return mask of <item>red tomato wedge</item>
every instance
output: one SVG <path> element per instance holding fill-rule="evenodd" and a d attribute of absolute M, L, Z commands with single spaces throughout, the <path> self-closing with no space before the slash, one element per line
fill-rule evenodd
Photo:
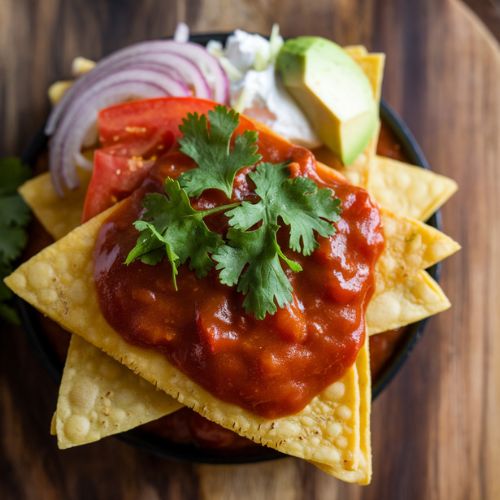
<path fill-rule="evenodd" d="M 82 216 L 82 222 L 86 221 L 108 208 L 118 201 L 126 197 L 142 183 L 149 169 L 154 163 L 156 156 L 154 152 L 158 145 L 168 144 L 168 142 L 150 141 L 149 145 L 138 142 L 126 144 L 118 144 L 99 149 L 94 152 L 94 163 L 92 175 L 85 198 Z M 173 136 L 170 140 L 170 146 L 174 143 Z"/>
<path fill-rule="evenodd" d="M 183 118 L 189 113 L 205 114 L 217 104 L 213 102 L 194 98 L 161 98 L 134 101 L 105 108 L 99 113 L 98 120 L 99 139 L 102 147 L 95 151 L 92 177 L 86 195 L 82 216 L 83 223 L 127 196 L 141 184 L 156 159 L 170 150 L 181 135 L 179 128 Z"/>
<path fill-rule="evenodd" d="M 167 97 L 134 101 L 105 108 L 99 113 L 98 122 L 99 138 L 102 146 L 107 146 L 132 140 L 150 137 L 170 131 L 176 139 L 181 136 L 179 126 L 188 113 L 194 113 L 205 114 L 218 103 L 202 99 L 192 98 Z"/>
<path fill-rule="evenodd" d="M 218 104 L 208 100 L 189 97 L 168 97 L 133 101 L 105 108 L 98 115 L 99 139 L 102 147 L 95 151 L 92 177 L 87 191 L 82 218 L 83 223 L 127 196 L 141 184 L 150 168 L 159 157 L 167 153 L 176 143 L 181 134 L 179 127 L 188 113 L 206 114 Z M 236 133 L 257 127 L 252 121 L 240 115 L 240 123 Z"/>

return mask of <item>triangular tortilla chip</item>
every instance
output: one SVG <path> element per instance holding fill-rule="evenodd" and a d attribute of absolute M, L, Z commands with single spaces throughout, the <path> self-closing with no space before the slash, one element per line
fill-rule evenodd
<path fill-rule="evenodd" d="M 359 388 L 355 366 L 348 370 L 343 378 L 324 391 L 298 414 L 274 420 L 259 417 L 235 405 L 221 401 L 199 386 L 170 364 L 161 353 L 129 344 L 107 324 L 100 311 L 93 281 L 92 264 L 92 253 L 96 237 L 102 223 L 114 207 L 76 229 L 23 264 L 4 281 L 15 292 L 69 331 L 79 335 L 182 403 L 217 423 L 257 442 L 291 455 L 337 467 L 341 464 L 347 470 L 355 468 L 359 441 L 354 438 L 359 422 Z M 344 435 L 352 447 L 341 449 L 332 441 L 340 435 Z"/>
<path fill-rule="evenodd" d="M 93 442 L 110 435 L 125 431 L 178 410 L 182 406 L 175 400 L 153 386 L 95 347 L 76 335 L 73 334 L 60 387 L 55 418 L 55 428 L 58 439 L 58 446 L 62 449 Z"/>
<path fill-rule="evenodd" d="M 367 55 L 367 50 L 365 46 L 361 45 L 351 45 L 349 46 L 345 46 L 343 47 L 344 51 L 348 53 L 351 57 L 359 57 Z"/>
<path fill-rule="evenodd" d="M 88 183 L 90 178 L 90 172 L 78 168 L 80 182 L 80 186 L 72 191 L 68 191 L 63 199 L 56 192 L 53 186 L 49 173 L 44 173 L 29 180 L 19 188 L 19 192 L 46 230 L 54 239 L 58 239 L 64 236 L 80 224 L 82 210 Z"/>
<path fill-rule="evenodd" d="M 423 269 L 413 275 L 406 277 L 405 281 L 396 281 L 386 288 L 378 289 L 367 308 L 367 322 L 369 335 L 371 335 L 398 328 L 421 320 L 448 309 L 451 304 L 439 286 Z"/>
<path fill-rule="evenodd" d="M 73 335 L 67 354 L 58 399 L 57 408 L 51 423 L 51 433 L 58 436 L 58 447 L 65 448 L 90 443 L 107 436 L 123 432 L 171 413 L 182 407 L 179 403 L 165 394 L 95 347 L 82 339 Z M 88 182 L 88 174 L 80 173 L 81 186 L 63 198 L 59 197 L 54 190 L 49 173 L 44 173 L 26 182 L 20 189 L 20 193 L 47 231 L 57 240 L 65 235 L 80 224 L 82 207 Z M 89 394 L 86 400 L 85 390 Z"/>
<path fill-rule="evenodd" d="M 391 159 L 377 156 L 374 161 L 370 184 L 370 192 L 382 206 L 402 216 L 411 217 L 418 220 L 425 221 L 446 202 L 457 189 L 457 183 L 451 179 L 422 168 L 404 163 Z"/>
<path fill-rule="evenodd" d="M 371 436 L 370 425 L 371 401 L 372 397 L 371 388 L 370 361 L 368 342 L 368 337 L 366 337 L 364 346 L 359 353 L 356 362 L 356 366 L 358 373 L 358 380 L 360 391 L 360 406 L 359 410 L 360 416 L 360 440 L 358 466 L 353 470 L 348 470 L 316 463 L 312 463 L 325 472 L 347 482 L 365 485 L 369 484 L 371 480 L 372 470 Z M 339 439 L 338 446 L 344 446 L 342 438 Z"/>
<path fill-rule="evenodd" d="M 377 277 L 377 289 L 389 279 L 396 281 L 404 281 L 406 277 L 421 269 L 426 269 L 455 253 L 460 249 L 460 245 L 448 236 L 435 228 L 417 220 L 397 215 L 383 208 L 382 217 L 386 245 L 376 265 Z"/>

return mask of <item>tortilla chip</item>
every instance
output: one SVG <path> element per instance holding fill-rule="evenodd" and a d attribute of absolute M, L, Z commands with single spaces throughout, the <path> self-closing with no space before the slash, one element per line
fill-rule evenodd
<path fill-rule="evenodd" d="M 451 179 L 428 170 L 391 159 L 377 156 L 374 161 L 372 173 L 370 180 L 370 192 L 382 206 L 400 215 L 414 218 L 422 221 L 426 220 L 446 202 L 457 189 L 457 183 Z"/>
<path fill-rule="evenodd" d="M 372 470 L 371 436 L 370 425 L 371 401 L 372 397 L 371 386 L 370 361 L 368 343 L 368 335 L 365 340 L 365 344 L 359 352 L 356 362 L 360 392 L 360 443 L 358 453 L 358 466 L 353 470 L 348 470 L 316 463 L 312 463 L 325 472 L 347 482 L 365 485 L 369 484 L 371 480 Z M 337 444 L 339 446 L 345 445 L 341 438 Z"/>
<path fill-rule="evenodd" d="M 354 52 L 351 51 L 350 55 L 362 68 L 370 83 L 376 100 L 380 102 L 381 96 L 382 84 L 384 65 L 385 67 L 385 54 L 381 53 L 370 53 L 360 54 L 358 51 Z"/>
<path fill-rule="evenodd" d="M 439 286 L 423 269 L 415 274 L 407 277 L 405 281 L 396 281 L 385 288 L 379 288 L 369 304 L 366 317 L 369 335 L 375 334 L 394 329 L 416 322 L 448 309 L 451 305 L 448 299 Z"/>
<path fill-rule="evenodd" d="M 56 436 L 57 435 L 56 426 L 56 414 L 55 411 L 51 419 L 50 428 L 50 433 L 52 436 Z"/>
<path fill-rule="evenodd" d="M 60 387 L 55 418 L 55 428 L 57 435 L 59 448 L 63 449 L 96 441 L 104 437 L 125 431 L 178 410 L 182 406 L 175 400 L 156 388 L 92 345 L 73 334 Z"/>
<path fill-rule="evenodd" d="M 73 335 L 67 356 L 58 398 L 57 409 L 51 423 L 51 432 L 58 437 L 58 446 L 64 448 L 89 443 L 113 434 L 124 432 L 144 423 L 157 419 L 178 409 L 181 405 L 110 357 L 84 340 Z M 54 191 L 49 173 L 36 176 L 21 187 L 20 192 L 41 223 L 56 240 L 61 238 L 80 224 L 82 207 L 89 178 L 83 171 L 80 176 L 81 185 L 77 190 L 69 192 L 65 198 L 59 197 Z M 84 389 L 90 395 L 86 401 Z"/>
<path fill-rule="evenodd" d="M 81 223 L 81 215 L 87 187 L 90 177 L 90 172 L 79 169 L 80 187 L 67 193 L 63 199 L 55 192 L 49 173 L 44 173 L 29 180 L 19 188 L 19 192 L 46 230 L 56 240 L 64 236 Z"/>
<path fill-rule="evenodd" d="M 364 56 L 368 53 L 366 47 L 362 45 L 351 45 L 349 46 L 345 46 L 343 47 L 344 51 L 348 53 L 352 58 L 357 57 Z"/>
<path fill-rule="evenodd" d="M 184 404 L 211 420 L 257 442 L 291 455 L 337 467 L 342 463 L 345 470 L 356 468 L 357 446 L 356 430 L 359 426 L 359 390 L 355 366 L 348 370 L 343 378 L 325 390 L 298 414 L 273 420 L 266 419 L 255 415 L 235 405 L 218 400 L 171 365 L 161 353 L 129 344 L 107 324 L 100 311 L 93 281 L 92 264 L 92 255 L 95 239 L 103 221 L 109 214 L 112 208 L 76 229 L 23 264 L 4 281 L 16 293 L 68 330 L 81 336 Z M 343 434 L 350 444 L 347 448 L 339 448 L 333 441 Z"/>
<path fill-rule="evenodd" d="M 383 208 L 382 213 L 382 219 L 386 244 L 384 249 L 376 265 L 377 277 L 377 289 L 388 280 L 404 282 L 406 277 L 421 269 L 426 269 L 443 260 L 456 252 L 460 249 L 460 245 L 448 236 L 435 228 L 417 220 L 397 215 Z"/>

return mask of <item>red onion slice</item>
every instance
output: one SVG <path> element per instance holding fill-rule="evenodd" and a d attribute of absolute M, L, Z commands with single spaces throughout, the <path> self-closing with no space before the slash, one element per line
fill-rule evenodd
<path fill-rule="evenodd" d="M 85 92 L 81 92 L 69 111 L 64 116 L 51 139 L 49 157 L 52 180 L 57 193 L 62 196 L 66 188 L 71 189 L 78 187 L 79 183 L 75 163 L 88 131 L 96 121 L 98 112 L 102 109 L 116 103 L 140 96 L 148 98 L 166 96 L 188 96 L 189 92 L 186 86 L 170 77 L 152 69 L 126 70 L 112 75 L 90 88 Z"/>
<path fill-rule="evenodd" d="M 159 40 L 139 43 L 120 50 L 103 59 L 97 63 L 93 70 L 79 78 L 74 84 L 64 95 L 49 117 L 45 130 L 46 135 L 52 135 L 60 119 L 78 92 L 97 81 L 105 75 L 133 61 L 137 62 L 143 60 L 161 62 L 170 65 L 174 71 L 181 71 L 178 67 L 182 67 L 183 78 L 195 88 L 196 96 L 203 98 L 211 98 L 218 102 L 225 103 L 229 102 L 229 84 L 226 74 L 215 57 L 208 53 L 204 47 L 191 43 L 181 43 L 168 40 Z M 183 65 L 183 61 L 179 60 L 179 56 L 190 62 Z M 168 63 L 168 56 L 172 56 L 173 65 Z"/>
<path fill-rule="evenodd" d="M 218 102 L 227 103 L 229 99 L 229 85 L 227 77 L 219 62 L 201 46 L 192 43 L 167 40 L 158 40 L 139 43 L 122 49 L 101 60 L 90 72 L 80 77 L 66 93 L 50 115 L 45 130 L 46 134 L 52 136 L 50 144 L 50 167 L 55 189 L 62 196 L 66 187 L 70 189 L 78 186 L 75 158 L 80 165 L 89 167 L 91 163 L 81 155 L 80 149 L 100 109 L 132 97 L 137 98 L 144 98 L 170 95 L 175 96 L 191 95 L 190 87 L 196 96 L 203 98 L 211 98 Z M 118 82 L 123 85 L 125 89 L 118 88 Z M 134 82 L 134 95 L 130 94 Z M 98 94 L 105 91 L 103 97 Z"/>
<path fill-rule="evenodd" d="M 211 92 L 207 82 L 200 70 L 193 62 L 181 56 L 163 51 L 164 52 L 153 52 L 142 55 L 140 58 L 130 57 L 125 57 L 112 62 L 105 67 L 97 67 L 77 80 L 71 88 L 66 92 L 61 100 L 54 109 L 49 117 L 45 130 L 46 135 L 51 135 L 57 127 L 61 117 L 67 110 L 81 91 L 95 84 L 108 75 L 120 70 L 136 66 L 138 64 L 151 64 L 162 65 L 166 71 L 170 71 L 177 80 L 184 80 L 188 85 L 192 85 L 194 92 L 197 97 L 211 99 Z"/>

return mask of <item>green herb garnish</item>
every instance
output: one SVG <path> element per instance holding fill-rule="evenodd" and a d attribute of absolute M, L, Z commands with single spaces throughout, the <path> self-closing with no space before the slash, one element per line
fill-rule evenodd
<path fill-rule="evenodd" d="M 292 300 L 291 285 L 280 263 L 281 258 L 293 272 L 302 271 L 300 264 L 286 257 L 277 240 L 277 235 L 281 221 L 290 228 L 289 246 L 292 250 L 309 256 L 318 245 L 313 232 L 325 237 L 332 235 L 336 231 L 332 223 L 338 221 L 340 209 L 340 200 L 333 198 L 331 189 L 320 189 L 312 180 L 302 177 L 290 179 L 288 165 L 282 164 L 261 163 L 249 176 L 256 186 L 255 191 L 261 200 L 254 204 L 246 202 L 226 213 L 232 228 L 228 233 L 229 244 L 220 248 L 213 256 L 220 274 L 220 281 L 224 284 L 231 286 L 238 284 L 238 290 L 246 295 L 244 302 L 245 309 L 261 319 L 268 313 L 276 313 L 276 302 L 281 308 Z M 258 229 L 251 231 L 247 230 L 260 223 Z"/>
<path fill-rule="evenodd" d="M 12 264 L 20 255 L 27 241 L 27 235 L 25 228 L 30 218 L 30 212 L 28 207 L 17 193 L 17 189 L 30 175 L 30 168 L 21 163 L 19 159 L 12 157 L 0 158 L 0 288 L 0 317 L 19 325 L 19 319 L 15 310 L 8 302 L 12 297 L 12 293 L 3 282 L 4 278 L 12 272 Z"/>
<path fill-rule="evenodd" d="M 257 151 L 257 131 L 246 131 L 235 138 L 233 146 L 231 148 L 231 137 L 238 124 L 239 117 L 238 113 L 223 106 L 216 106 L 208 115 L 210 127 L 208 127 L 206 115 L 188 114 L 180 127 L 183 137 L 179 140 L 180 150 L 195 161 L 199 167 L 182 174 L 180 178 L 180 183 L 190 197 L 198 197 L 204 190 L 212 188 L 223 191 L 227 197 L 231 197 L 235 174 L 243 167 L 253 165 L 262 158 Z"/>
<path fill-rule="evenodd" d="M 172 270 L 172 277 L 175 289 L 177 290 L 176 278 L 178 273 L 178 267 L 188 261 L 191 269 L 195 271 L 198 277 L 204 277 L 213 265 L 210 255 L 223 243 L 222 237 L 217 233 L 210 231 L 203 220 L 205 216 L 227 210 L 235 205 L 221 206 L 206 210 L 198 211 L 192 208 L 187 194 L 180 186 L 177 180 L 166 178 L 165 183 L 165 189 L 166 195 L 155 193 L 146 195 L 143 202 L 145 209 L 142 220 L 135 221 L 134 226 L 140 233 L 137 243 L 127 256 L 125 263 L 129 264 L 138 259 L 145 264 L 154 265 L 159 263 L 166 255 L 170 263 Z"/>
<path fill-rule="evenodd" d="M 189 196 L 199 196 L 205 189 L 219 189 L 231 198 L 235 174 L 244 166 L 252 166 L 262 158 L 257 152 L 257 133 L 248 131 L 236 137 L 231 150 L 231 137 L 238 124 L 238 114 L 219 105 L 208 113 L 209 123 L 204 116 L 189 114 L 180 128 L 184 135 L 180 142 L 182 151 L 196 161 L 199 167 L 180 175 L 180 182 L 167 178 L 165 182 L 165 194 L 147 194 L 143 202 L 146 209 L 141 219 L 133 224 L 140 234 L 136 244 L 126 258 L 127 265 L 138 259 L 149 265 L 155 265 L 166 256 L 171 264 L 174 285 L 177 290 L 176 278 L 179 266 L 188 261 L 191 269 L 200 277 L 205 276 L 216 262 L 220 283 L 230 286 L 237 286 L 237 290 L 245 295 L 244 306 L 246 311 L 261 319 L 292 301 L 292 287 L 282 264 L 294 272 L 302 271 L 300 264 L 286 256 L 278 241 L 278 230 L 287 225 L 289 232 L 288 246 L 291 250 L 309 256 L 318 245 L 315 234 L 326 237 L 335 233 L 334 223 L 339 219 L 340 201 L 330 189 L 318 187 L 312 180 L 303 177 L 291 178 L 288 166 L 284 164 L 261 163 L 248 175 L 255 185 L 255 192 L 259 199 L 256 203 L 240 202 L 199 211 L 190 206 Z M 224 237 L 208 228 L 203 220 L 206 216 L 223 211 L 229 220 L 229 229 Z"/>

